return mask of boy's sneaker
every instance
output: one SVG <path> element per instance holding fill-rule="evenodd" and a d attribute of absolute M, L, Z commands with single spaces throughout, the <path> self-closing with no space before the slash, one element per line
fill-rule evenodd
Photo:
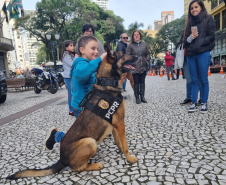
<path fill-rule="evenodd" d="M 197 111 L 197 107 L 195 103 L 191 103 L 191 105 L 189 109 L 188 108 L 188 112 L 193 112 Z"/>
<path fill-rule="evenodd" d="M 69 112 L 70 117 L 71 116 L 74 116 L 74 112 Z"/>
<path fill-rule="evenodd" d="M 203 113 L 207 113 L 208 111 L 207 107 L 207 103 L 202 103 L 200 112 Z"/>
<path fill-rule="evenodd" d="M 49 129 L 46 136 L 44 143 L 46 149 L 51 150 L 52 150 L 55 143 L 56 143 L 55 140 L 55 135 L 58 130 L 54 127 L 53 127 Z"/>

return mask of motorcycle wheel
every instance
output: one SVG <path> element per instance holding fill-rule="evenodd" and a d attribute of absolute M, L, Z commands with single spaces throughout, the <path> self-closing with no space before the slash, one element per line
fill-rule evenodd
<path fill-rule="evenodd" d="M 55 94 L 58 90 L 59 86 L 58 82 L 54 81 L 53 85 L 51 86 L 53 87 L 49 87 L 49 91 L 51 94 Z"/>
<path fill-rule="evenodd" d="M 2 95 L 0 98 L 0 103 L 4 103 L 6 101 L 7 95 Z"/>
<path fill-rule="evenodd" d="M 34 86 L 34 91 L 37 95 L 38 94 L 43 90 L 37 88 L 36 83 Z"/>

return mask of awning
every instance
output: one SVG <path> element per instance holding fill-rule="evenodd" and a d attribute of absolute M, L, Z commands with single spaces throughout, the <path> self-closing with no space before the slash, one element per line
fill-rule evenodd
<path fill-rule="evenodd" d="M 226 50 L 222 50 L 221 53 L 221 55 L 226 55 Z"/>
<path fill-rule="evenodd" d="M 218 57 L 220 55 L 218 54 L 213 54 L 210 56 L 214 57 Z"/>

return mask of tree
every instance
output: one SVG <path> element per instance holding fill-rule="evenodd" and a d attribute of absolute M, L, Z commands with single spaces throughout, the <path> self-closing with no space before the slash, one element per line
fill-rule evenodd
<path fill-rule="evenodd" d="M 144 24 L 143 23 L 139 23 L 136 21 L 135 23 L 131 23 L 128 28 L 128 34 L 131 35 L 134 30 L 138 30 L 141 28 L 139 27 L 144 27 Z"/>
<path fill-rule="evenodd" d="M 182 16 L 182 17 L 164 25 L 159 31 L 159 32 L 155 35 L 165 43 L 165 44 L 166 49 L 170 41 L 176 46 L 181 37 L 181 35 L 183 31 L 185 28 L 185 15 Z"/>
<path fill-rule="evenodd" d="M 154 38 L 150 37 L 146 43 L 147 43 L 149 47 L 150 55 L 152 58 L 157 58 L 158 55 L 163 52 L 164 49 L 165 51 L 165 46 L 164 42 L 160 39 L 158 38 Z"/>
<path fill-rule="evenodd" d="M 48 60 L 46 54 L 46 49 L 44 44 L 42 45 L 41 46 L 38 50 L 37 59 L 36 63 L 37 65 L 41 65 L 43 61 L 45 64 L 47 60 Z"/>
<path fill-rule="evenodd" d="M 28 14 L 23 18 L 19 18 L 15 23 L 15 29 L 22 27 L 30 33 L 31 37 L 35 37 L 39 41 L 41 41 L 49 50 L 48 42 L 46 39 L 46 33 L 50 32 L 53 39 L 57 30 L 60 34 L 59 46 L 61 47 L 63 41 L 68 40 L 73 40 L 77 43 L 77 39 L 81 36 L 82 32 L 82 28 L 85 23 L 93 23 L 96 27 L 97 35 L 109 42 L 115 42 L 116 37 L 119 38 L 119 32 L 123 32 L 123 26 L 122 24 L 123 20 L 121 17 L 117 16 L 111 11 L 105 11 L 96 4 L 90 2 L 90 0 L 42 0 L 36 4 L 36 10 L 34 14 Z M 48 50 L 47 55 L 52 59 L 52 53 Z"/>

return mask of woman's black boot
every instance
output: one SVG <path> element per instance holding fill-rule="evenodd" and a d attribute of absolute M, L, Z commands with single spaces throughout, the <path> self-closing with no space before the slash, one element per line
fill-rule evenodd
<path fill-rule="evenodd" d="M 137 105 L 138 104 L 142 103 L 141 102 L 139 96 L 139 84 L 134 84 L 134 93 Z"/>
<path fill-rule="evenodd" d="M 145 84 L 140 84 L 140 90 L 141 98 L 141 102 L 146 103 L 147 103 L 147 102 L 144 96 L 145 92 Z"/>

